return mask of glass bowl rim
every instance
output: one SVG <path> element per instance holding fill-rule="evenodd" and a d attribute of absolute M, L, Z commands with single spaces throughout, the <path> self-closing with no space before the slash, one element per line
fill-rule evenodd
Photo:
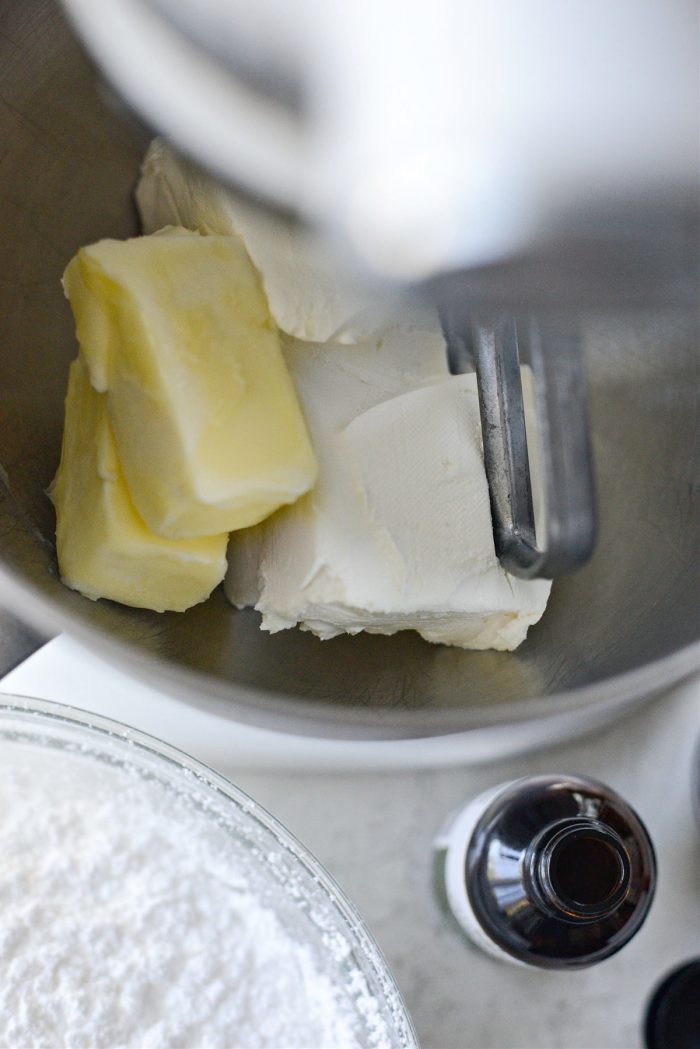
<path fill-rule="evenodd" d="M 337 914 L 352 943 L 369 966 L 384 999 L 393 1027 L 391 1033 L 396 1035 L 403 1049 L 420 1049 L 414 1026 L 400 990 L 384 955 L 358 910 L 327 870 L 306 846 L 273 815 L 245 791 L 223 775 L 179 748 L 157 737 L 120 721 L 67 704 L 13 693 L 0 693 L 0 732 L 4 719 L 13 715 L 26 716 L 29 725 L 33 720 L 46 726 L 53 724 L 75 729 L 97 739 L 101 737 L 118 747 L 133 748 L 155 758 L 177 776 L 186 771 L 185 790 L 192 777 L 199 787 L 211 792 L 213 796 L 235 806 L 245 820 L 257 822 L 292 858 L 294 862 L 302 866 Z"/>

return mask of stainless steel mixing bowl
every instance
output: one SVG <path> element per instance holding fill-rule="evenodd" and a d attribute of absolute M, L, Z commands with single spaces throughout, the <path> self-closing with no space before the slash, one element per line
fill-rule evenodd
<path fill-rule="evenodd" d="M 125 237 L 138 229 L 131 195 L 147 135 L 114 108 L 53 4 L 19 2 L 3 5 L 0 21 L 0 413 L 0 580 L 3 600 L 21 617 L 50 630 L 66 629 L 121 667 L 234 719 L 291 732 L 356 740 L 411 739 L 460 734 L 465 759 L 475 752 L 470 741 L 488 737 L 491 752 L 508 750 L 593 724 L 700 667 L 700 358 L 695 319 L 675 312 L 590 320 L 585 336 L 600 509 L 600 538 L 594 557 L 584 570 L 555 584 L 547 614 L 516 653 L 466 652 L 424 643 L 411 632 L 388 638 L 365 636 L 323 642 L 294 630 L 270 637 L 260 632 L 256 613 L 233 611 L 221 592 L 184 615 L 139 612 L 104 601 L 94 603 L 64 588 L 58 579 L 53 541 L 54 516 L 45 492 L 58 462 L 68 362 L 76 353 L 71 317 L 60 287 L 62 269 L 79 246 L 105 236 Z"/>

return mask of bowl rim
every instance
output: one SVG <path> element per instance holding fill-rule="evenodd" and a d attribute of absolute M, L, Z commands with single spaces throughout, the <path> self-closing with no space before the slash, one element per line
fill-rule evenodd
<path fill-rule="evenodd" d="M 688 643 L 672 653 L 629 670 L 574 689 L 481 707 L 395 709 L 347 706 L 295 697 L 246 684 L 225 685 L 221 679 L 158 658 L 127 642 L 116 639 L 62 610 L 57 604 L 17 578 L 12 571 L 0 565 L 1 600 L 8 610 L 50 636 L 62 631 L 118 669 L 193 706 L 236 722 L 286 734 L 347 741 L 372 742 L 464 737 L 465 742 L 481 732 L 506 732 L 516 726 L 540 726 L 546 740 L 546 725 L 562 722 L 567 717 L 580 725 L 610 719 L 631 706 L 700 671 L 700 640 Z"/>
<path fill-rule="evenodd" d="M 255 821 L 304 869 L 338 914 L 341 924 L 368 964 L 384 998 L 398 1042 L 404 1049 L 419 1049 L 417 1035 L 401 991 L 382 951 L 358 910 L 325 867 L 304 844 L 277 818 L 245 791 L 219 772 L 170 743 L 118 720 L 63 703 L 10 693 L 0 693 L 0 739 L 4 720 L 13 715 L 26 716 L 27 724 L 70 726 L 92 738 L 103 739 L 124 749 L 123 760 L 128 766 L 131 754 L 141 752 L 153 757 L 183 780 L 184 788 L 189 792 L 193 783 L 237 808 L 245 820 Z"/>

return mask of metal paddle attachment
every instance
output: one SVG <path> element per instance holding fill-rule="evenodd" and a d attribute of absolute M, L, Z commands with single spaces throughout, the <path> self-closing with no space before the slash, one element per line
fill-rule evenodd
<path fill-rule="evenodd" d="M 580 342 L 571 321 L 548 316 L 516 318 L 510 313 L 486 317 L 474 316 L 470 325 L 453 324 L 449 316 L 443 315 L 451 373 L 476 370 L 477 375 L 486 473 L 489 487 L 496 553 L 504 567 L 513 574 L 525 578 L 553 578 L 576 570 L 591 556 L 595 544 L 596 522 L 593 473 Z M 536 533 L 532 483 L 520 367 L 526 363 L 532 368 L 541 446 L 544 499 L 543 536 Z"/>

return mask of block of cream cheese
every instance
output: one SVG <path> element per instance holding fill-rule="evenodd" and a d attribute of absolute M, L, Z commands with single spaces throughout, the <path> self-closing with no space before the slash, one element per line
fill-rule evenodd
<path fill-rule="evenodd" d="M 123 241 L 105 240 L 80 250 L 65 271 L 64 284 L 75 317 L 78 340 L 94 388 L 107 394 L 108 410 L 128 491 L 139 514 L 154 533 L 169 538 L 193 538 L 250 526 L 309 490 L 316 478 L 316 463 L 300 406 L 281 351 L 278 332 L 272 320 L 258 276 L 239 237 L 204 236 L 173 227 L 158 235 Z"/>
<path fill-rule="evenodd" d="M 55 506 L 57 519 L 56 539 L 59 568 L 64 584 L 93 599 L 104 597 L 129 605 L 163 611 L 181 611 L 206 599 L 225 575 L 227 534 L 196 539 L 170 540 L 153 535 L 136 512 L 125 485 L 107 412 L 107 397 L 93 388 L 80 358 L 71 365 L 68 390 L 61 460 L 50 494 Z"/>
<path fill-rule="evenodd" d="M 444 338 L 432 331 L 415 330 L 406 331 L 398 327 L 378 334 L 368 341 L 350 346 L 332 343 L 314 344 L 283 337 L 284 356 L 311 430 L 320 438 L 337 431 L 365 410 L 393 397 L 425 385 L 443 381 L 449 375 Z"/>
<path fill-rule="evenodd" d="M 136 195 L 144 233 L 152 233 L 168 225 L 179 225 L 205 234 L 240 235 L 254 263 L 260 272 L 273 316 L 282 331 L 304 340 L 320 343 L 331 339 L 349 343 L 360 341 L 382 324 L 386 309 L 383 292 L 360 284 L 323 241 L 301 226 L 292 224 L 238 196 L 180 157 L 161 139 L 154 139 L 146 154 Z"/>
<path fill-rule="evenodd" d="M 416 357 L 401 336 L 373 361 L 370 348 L 335 347 L 328 351 L 336 361 L 323 358 L 323 348 L 289 347 L 287 355 L 319 454 L 320 474 L 314 491 L 259 526 L 231 537 L 226 594 L 238 606 L 252 605 L 262 613 L 262 627 L 274 632 L 297 624 L 323 638 L 362 631 L 390 634 L 403 629 L 416 629 L 426 640 L 477 649 L 513 649 L 524 640 L 529 626 L 542 617 L 551 583 L 512 578 L 502 569 L 495 555 L 487 484 L 484 469 L 475 375 L 447 377 L 426 340 L 424 355 Z"/>

